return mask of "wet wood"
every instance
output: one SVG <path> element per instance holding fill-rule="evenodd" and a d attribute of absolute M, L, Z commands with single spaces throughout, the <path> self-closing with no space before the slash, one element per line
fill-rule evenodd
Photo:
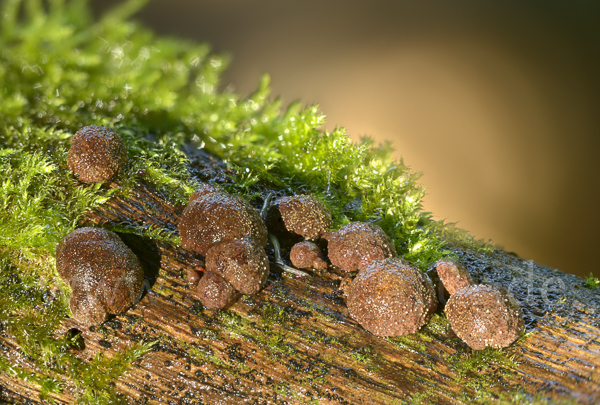
<path fill-rule="evenodd" d="M 365 331 L 349 317 L 339 285 L 343 275 L 330 271 L 314 273 L 302 278 L 273 269 L 266 287 L 258 295 L 241 297 L 228 309 L 221 311 L 204 310 L 187 284 L 187 268 L 202 268 L 202 258 L 177 246 L 123 233 L 123 239 L 144 262 L 148 278 L 146 294 L 136 307 L 97 328 L 85 329 L 68 319 L 58 333 L 74 327 L 81 329 L 87 347 L 76 356 L 87 360 L 100 351 L 108 356 L 137 342 L 157 342 L 153 348 L 116 382 L 116 390 L 131 403 L 274 404 L 321 403 L 325 404 L 470 403 L 474 400 L 485 402 L 500 398 L 515 401 L 537 397 L 591 404 L 600 402 L 600 293 L 583 288 L 580 279 L 530 263 L 502 251 L 486 255 L 465 251 L 460 256 L 476 282 L 493 283 L 511 288 L 523 306 L 529 334 L 502 353 L 503 358 L 515 357 L 512 368 L 493 359 L 479 370 L 461 373 L 460 365 L 474 354 L 452 332 L 440 314 L 418 334 L 399 338 L 378 338 Z M 102 208 L 87 216 L 81 225 L 126 224 L 174 230 L 181 208 L 174 207 L 149 186 L 140 184 L 129 198 L 114 198 Z M 36 387 L 1 374 L 2 396 L 16 402 L 40 403 Z M 57 403 L 72 403 L 77 392 L 67 381 L 63 393 L 52 397 Z M 21 356 L 10 336 L 3 336 L 4 354 L 12 358 Z"/>

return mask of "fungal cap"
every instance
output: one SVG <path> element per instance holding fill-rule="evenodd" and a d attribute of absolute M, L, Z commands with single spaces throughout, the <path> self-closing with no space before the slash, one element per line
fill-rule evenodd
<path fill-rule="evenodd" d="M 327 264 L 323 259 L 322 254 L 319 248 L 315 243 L 308 241 L 304 241 L 296 244 L 292 247 L 290 254 L 290 260 L 295 267 L 305 269 L 314 268 L 320 270 L 327 268 Z"/>
<path fill-rule="evenodd" d="M 328 233 L 323 236 L 328 240 L 328 244 L 329 258 L 332 264 L 345 271 L 352 271 L 361 270 L 373 262 L 390 258 L 397 257 L 396 249 L 392 240 L 378 225 L 362 222 L 354 222 L 340 228 L 337 232 Z"/>
<path fill-rule="evenodd" d="M 282 221 L 284 226 L 287 231 L 301 236 L 307 239 L 317 239 L 331 227 L 332 223 L 332 217 L 330 212 L 322 202 L 311 195 L 296 195 L 292 196 L 286 196 L 275 201 L 269 212 L 268 219 L 269 227 L 280 228 L 276 222 Z"/>
<path fill-rule="evenodd" d="M 57 248 L 56 262 L 58 272 L 65 281 L 69 283 L 73 291 L 70 301 L 70 305 L 74 318 L 86 324 L 103 322 L 108 314 L 117 314 L 122 313 L 138 301 L 143 289 L 144 273 L 140 261 L 115 233 L 99 228 L 91 228 L 87 227 L 77 229 L 68 235 L 62 240 Z"/>
<path fill-rule="evenodd" d="M 431 281 L 414 265 L 397 257 L 374 262 L 359 272 L 348 289 L 348 296 L 347 303 L 350 315 L 367 330 L 377 336 L 401 336 L 407 334 L 414 333 L 427 323 L 437 307 L 437 301 Z"/>
<path fill-rule="evenodd" d="M 473 284 L 472 279 L 466 267 L 459 262 L 449 259 L 443 259 L 436 262 L 435 267 L 439 278 L 450 295 L 454 294 L 459 289 Z"/>
<path fill-rule="evenodd" d="M 221 192 L 220 190 L 211 185 L 207 183 L 203 183 L 195 190 L 190 198 L 189 203 L 190 203 L 203 196 L 208 194 L 217 192 Z"/>
<path fill-rule="evenodd" d="M 510 292 L 503 288 L 487 285 L 471 285 L 459 289 L 451 296 L 445 308 L 446 315 L 456 335 L 474 350 L 481 350 L 488 346 L 498 348 L 506 347 L 516 340 L 524 330 L 524 323 L 521 310 L 518 302 Z"/>
<path fill-rule="evenodd" d="M 205 263 L 207 271 L 210 271 L 220 275 L 233 286 L 234 289 L 244 294 L 255 294 L 265 285 L 269 272 L 269 262 L 264 249 L 248 239 L 241 239 L 217 244 L 210 249 L 207 254 Z"/>
<path fill-rule="evenodd" d="M 109 180 L 127 164 L 127 153 L 125 145 L 121 137 L 111 129 L 101 126 L 85 126 L 72 137 L 71 146 L 68 152 L 67 161 L 69 168 L 77 177 L 81 181 L 88 183 L 94 183 Z"/>
<path fill-rule="evenodd" d="M 202 255 L 206 255 L 209 249 L 218 243 L 246 238 L 250 238 L 258 245 L 262 247 L 266 246 L 267 240 L 267 231 L 256 209 L 240 198 L 221 192 L 211 192 L 200 196 L 191 202 L 184 210 L 179 222 L 179 231 L 183 247 L 194 251 Z"/>
<path fill-rule="evenodd" d="M 198 298 L 205 307 L 209 309 L 221 309 L 227 306 L 233 296 L 234 290 L 232 286 L 221 276 L 213 272 L 205 272 L 203 276 L 200 279 L 197 286 L 196 291 Z"/>

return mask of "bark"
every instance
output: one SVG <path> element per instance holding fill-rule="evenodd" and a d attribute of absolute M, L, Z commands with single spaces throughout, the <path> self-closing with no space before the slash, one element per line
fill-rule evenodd
<path fill-rule="evenodd" d="M 186 269 L 202 267 L 203 259 L 177 246 L 125 234 L 123 239 L 143 261 L 147 272 L 148 289 L 138 305 L 98 328 L 86 329 L 67 319 L 60 332 L 73 328 L 81 328 L 86 347 L 76 355 L 87 360 L 99 351 L 109 355 L 138 341 L 158 341 L 153 349 L 116 382 L 115 390 L 131 403 L 274 404 L 321 403 L 325 404 L 468 403 L 475 399 L 484 402 L 500 399 L 517 401 L 547 398 L 553 402 L 570 401 L 592 404 L 600 402 L 600 293 L 584 288 L 580 278 L 534 264 L 502 251 L 485 255 L 465 250 L 460 256 L 476 282 L 501 285 L 511 289 L 521 303 L 529 333 L 509 348 L 483 358 L 478 370 L 464 372 L 460 365 L 477 356 L 455 336 L 441 315 L 417 334 L 399 338 L 379 338 L 367 332 L 349 317 L 339 285 L 343 275 L 329 270 L 300 277 L 283 273 L 273 266 L 267 286 L 255 296 L 239 297 L 230 308 L 220 311 L 204 310 L 187 284 Z M 82 225 L 120 223 L 157 226 L 175 230 L 181 208 L 172 206 L 152 187 L 140 184 L 128 198 L 116 198 L 86 217 Z M 0 398 L 16 402 L 40 402 L 36 386 L 0 374 Z M 9 335 L 0 338 L 5 354 L 27 365 Z M 52 396 L 56 403 L 72 403 L 77 392 L 68 382 L 62 394 Z M 514 356 L 515 367 L 508 366 L 501 361 Z"/>

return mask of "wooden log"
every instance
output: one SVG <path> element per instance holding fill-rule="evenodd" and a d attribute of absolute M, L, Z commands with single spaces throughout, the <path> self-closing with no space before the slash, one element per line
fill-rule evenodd
<path fill-rule="evenodd" d="M 367 332 L 350 318 L 339 286 L 343 275 L 332 270 L 313 272 L 307 277 L 294 276 L 273 268 L 266 287 L 257 295 L 240 297 L 230 308 L 218 311 L 203 309 L 186 282 L 186 269 L 202 267 L 202 258 L 180 247 L 123 233 L 123 239 L 142 260 L 147 272 L 147 289 L 141 301 L 134 308 L 98 327 L 86 329 L 69 319 L 65 321 L 58 333 L 79 327 L 85 340 L 85 349 L 76 353 L 77 358 L 88 359 L 100 351 L 109 356 L 135 342 L 157 342 L 151 350 L 116 382 L 115 390 L 130 403 L 237 404 L 377 404 L 430 403 L 447 404 L 497 401 L 518 402 L 540 399 L 591 404 L 600 402 L 600 293 L 583 287 L 581 278 L 537 265 L 500 250 L 487 254 L 466 250 L 459 251 L 460 259 L 468 268 L 475 282 L 500 285 L 511 289 L 522 305 L 528 333 L 508 349 L 474 352 L 454 335 L 441 309 L 419 333 L 398 338 L 379 338 Z M 182 208 L 172 206 L 152 187 L 140 183 L 128 198 L 115 198 L 85 217 L 81 225 L 135 224 L 174 230 Z M 9 402 L 41 403 L 36 386 L 2 373 L 0 397 Z M 0 338 L 4 355 L 28 368 L 28 364 L 9 335 L 3 333 Z M 56 403 L 73 403 L 77 390 L 65 380 L 65 388 L 60 395 L 51 395 Z"/>

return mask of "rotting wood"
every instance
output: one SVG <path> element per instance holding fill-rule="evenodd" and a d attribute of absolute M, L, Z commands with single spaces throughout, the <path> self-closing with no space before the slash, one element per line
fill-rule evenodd
<path fill-rule="evenodd" d="M 600 294 L 582 287 L 582 279 L 527 262 L 501 250 L 486 256 L 464 250 L 460 255 L 476 282 L 493 283 L 510 288 L 522 303 L 529 335 L 502 352 L 505 357 L 514 356 L 515 367 L 492 366 L 474 374 L 462 375 L 456 371 L 456 358 L 467 358 L 471 351 L 452 332 L 440 316 L 417 334 L 399 338 L 378 338 L 365 331 L 349 317 L 339 285 L 342 275 L 332 271 L 314 273 L 302 279 L 273 269 L 266 287 L 257 295 L 239 298 L 230 308 L 220 311 L 205 310 L 194 297 L 186 282 L 186 269 L 202 266 L 201 258 L 181 248 L 124 233 L 123 238 L 142 260 L 147 271 L 149 289 L 136 307 L 97 328 L 81 329 L 87 347 L 76 355 L 85 360 L 100 352 L 111 355 L 117 350 L 141 341 L 159 343 L 116 383 L 116 390 L 133 403 L 274 404 L 319 403 L 328 404 L 469 403 L 474 399 L 484 402 L 500 398 L 510 400 L 541 398 L 592 404 L 600 402 Z M 82 225 L 125 223 L 175 230 L 180 208 L 173 207 L 148 185 L 139 185 L 128 198 L 114 198 L 84 219 Z M 38 403 L 39 399 L 35 387 L 0 374 L 1 395 L 13 402 Z M 75 389 L 67 383 L 62 394 L 52 396 L 57 403 L 72 403 Z M 20 356 L 15 344 L 7 335 L 0 338 L 8 357 Z M 73 320 L 66 320 L 59 333 L 79 327 Z M 20 359 L 21 364 L 27 367 L 27 359 Z"/>

